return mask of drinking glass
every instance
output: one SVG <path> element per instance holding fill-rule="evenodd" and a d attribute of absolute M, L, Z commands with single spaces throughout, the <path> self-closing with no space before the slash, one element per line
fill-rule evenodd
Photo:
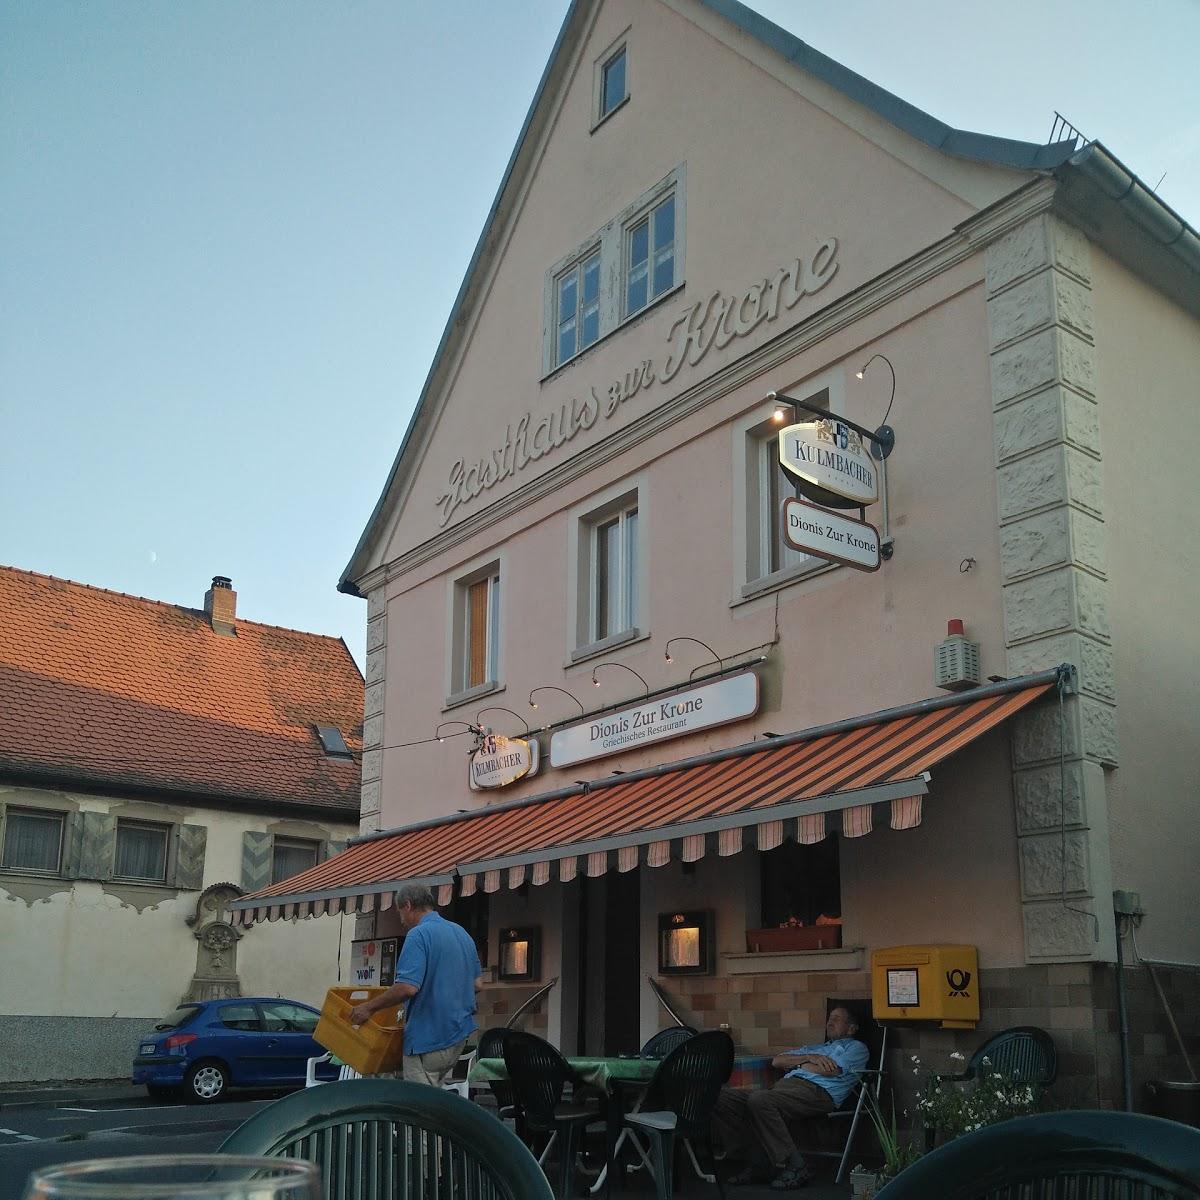
<path fill-rule="evenodd" d="M 213 1154 L 144 1156 L 88 1160 L 46 1167 L 31 1173 L 23 1200 L 323 1200 L 320 1177 L 314 1164 L 295 1159 Z"/>

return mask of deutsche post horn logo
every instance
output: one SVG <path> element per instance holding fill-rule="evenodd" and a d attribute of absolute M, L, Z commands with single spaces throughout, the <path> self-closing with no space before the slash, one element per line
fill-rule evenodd
<path fill-rule="evenodd" d="M 969 994 L 967 990 L 971 980 L 971 972 L 956 968 L 946 972 L 946 978 L 950 988 L 949 996 L 953 997 L 958 996 L 966 998 Z"/>

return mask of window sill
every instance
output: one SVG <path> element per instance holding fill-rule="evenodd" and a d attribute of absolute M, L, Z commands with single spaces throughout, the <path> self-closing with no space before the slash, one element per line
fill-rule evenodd
<path fill-rule="evenodd" d="M 589 134 L 593 134 L 603 125 L 630 102 L 630 95 L 628 92 L 622 100 L 615 105 L 597 120 L 590 128 Z"/>
<path fill-rule="evenodd" d="M 603 333 L 587 347 L 553 368 L 540 379 L 539 385 L 544 386 L 560 373 L 579 363 L 609 339 L 659 307 L 682 290 L 686 285 L 686 280 L 682 280 L 635 312 L 626 316 L 611 329 Z"/>
<path fill-rule="evenodd" d="M 483 697 L 499 693 L 505 691 L 505 684 L 494 680 L 451 695 L 447 697 L 441 710 L 443 713 L 470 703 Z"/>
<path fill-rule="evenodd" d="M 578 648 L 571 652 L 569 661 L 564 665 L 568 667 L 575 666 L 605 654 L 614 649 L 650 639 L 650 633 L 635 627 Z"/>
<path fill-rule="evenodd" d="M 816 577 L 838 569 L 842 564 L 829 562 L 816 567 L 799 565 L 774 572 L 742 585 L 739 596 L 732 602 L 731 607 L 741 604 L 792 585 L 800 581 Z"/>
<path fill-rule="evenodd" d="M 720 955 L 727 975 L 774 974 L 795 972 L 865 970 L 866 956 L 864 947 L 848 947 L 835 950 L 822 950 L 746 953 L 724 953 Z"/>

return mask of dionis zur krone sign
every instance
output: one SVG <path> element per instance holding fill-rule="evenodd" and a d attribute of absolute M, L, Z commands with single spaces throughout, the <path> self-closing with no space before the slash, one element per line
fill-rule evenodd
<path fill-rule="evenodd" d="M 861 436 L 843 422 L 831 417 L 791 425 L 779 432 L 780 464 L 805 495 L 821 504 L 836 508 L 860 507 L 873 503 L 878 497 L 877 473 L 874 462 L 864 445 Z"/>
<path fill-rule="evenodd" d="M 759 705 L 758 678 L 752 671 L 701 685 L 668 697 L 644 702 L 635 706 L 598 716 L 592 720 L 554 733 L 551 740 L 550 759 L 552 767 L 562 767 L 687 734 L 754 715 Z"/>
<path fill-rule="evenodd" d="M 798 258 L 756 281 L 739 295 L 716 291 L 677 313 L 666 331 L 663 357 L 645 359 L 600 392 L 593 385 L 582 398 L 575 397 L 546 413 L 525 413 L 496 435 L 497 443 L 477 459 L 459 458 L 450 469 L 446 488 L 435 500 L 444 527 L 458 508 L 594 426 L 600 418 L 611 419 L 623 405 L 658 382 L 669 383 L 684 366 L 697 366 L 714 345 L 718 351 L 796 306 L 803 297 L 814 295 L 830 282 L 838 270 L 838 241 L 831 237 L 820 243 L 808 258 Z"/>
<path fill-rule="evenodd" d="M 878 531 L 873 525 L 791 498 L 784 500 L 782 512 L 784 538 L 794 549 L 863 570 L 874 571 L 880 568 L 880 543 Z"/>
<path fill-rule="evenodd" d="M 469 785 L 472 790 L 482 790 L 507 786 L 525 777 L 537 774 L 539 763 L 539 747 L 536 739 L 526 740 L 506 737 L 502 735 L 487 734 L 471 754 L 469 772 Z"/>

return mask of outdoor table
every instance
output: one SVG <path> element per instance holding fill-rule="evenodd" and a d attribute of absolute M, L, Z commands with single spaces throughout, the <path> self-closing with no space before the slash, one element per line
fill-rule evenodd
<path fill-rule="evenodd" d="M 565 1060 L 583 1084 L 610 1094 L 624 1084 L 632 1086 L 648 1084 L 662 1060 L 628 1057 L 582 1057 L 569 1057 Z M 772 1056 L 736 1056 L 728 1086 L 744 1089 L 769 1088 L 778 1074 L 771 1066 Z M 477 1059 L 468 1074 L 468 1081 L 483 1083 L 508 1080 L 509 1076 L 503 1058 Z M 607 1164 L 589 1190 L 595 1195 L 606 1182 Z M 613 1150 L 614 1158 L 628 1134 L 628 1130 L 621 1128 Z M 613 1106 L 608 1120 L 619 1124 L 622 1118 Z M 610 1139 L 617 1130 L 610 1128 Z"/>
<path fill-rule="evenodd" d="M 581 1082 L 598 1090 L 608 1092 L 613 1081 L 624 1081 L 634 1083 L 648 1083 L 659 1064 L 659 1060 L 650 1060 L 638 1058 L 570 1057 L 565 1059 Z M 468 1081 L 482 1083 L 507 1080 L 508 1075 L 503 1058 L 487 1058 L 477 1060 L 468 1073 Z"/>

